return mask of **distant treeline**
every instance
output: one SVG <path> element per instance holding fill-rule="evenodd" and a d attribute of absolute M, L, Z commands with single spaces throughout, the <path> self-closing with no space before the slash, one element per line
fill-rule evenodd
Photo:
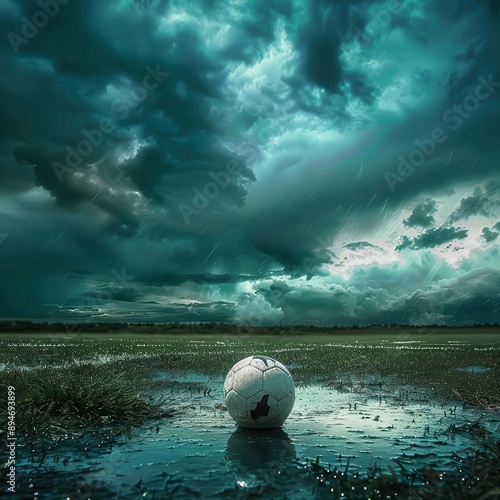
<path fill-rule="evenodd" d="M 423 325 L 410 325 L 393 323 L 361 325 L 337 326 L 294 325 L 288 326 L 241 326 L 223 323 L 174 322 L 170 323 L 138 323 L 88 322 L 81 323 L 43 322 L 36 322 L 24 320 L 0 321 L 0 332 L 9 333 L 17 332 L 22 333 L 46 332 L 55 333 L 147 333 L 151 334 L 166 333 L 194 333 L 198 334 L 211 333 L 233 333 L 243 335 L 254 334 L 258 335 L 271 334 L 279 335 L 284 334 L 303 334 L 338 333 L 357 330 L 402 332 L 400 331 L 426 332 L 430 330 L 453 331 L 468 329 L 496 329 L 500 327 L 499 323 L 492 323 L 461 325 L 439 325 L 435 324 Z"/>

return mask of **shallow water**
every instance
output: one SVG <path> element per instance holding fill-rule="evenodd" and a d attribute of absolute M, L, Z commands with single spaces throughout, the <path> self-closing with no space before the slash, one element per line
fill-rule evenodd
<path fill-rule="evenodd" d="M 168 490 L 174 498 L 216 498 L 251 492 L 260 493 L 271 484 L 277 485 L 281 496 L 287 491 L 290 498 L 313 498 L 311 485 L 298 480 L 293 471 L 299 467 L 297 460 L 320 457 L 321 462 L 344 469 L 349 459 L 349 469 L 365 470 L 371 464 L 413 467 L 434 466 L 440 468 L 455 450 L 462 450 L 471 445 L 471 437 L 466 433 L 449 431 L 450 425 L 460 426 L 467 421 L 476 421 L 483 412 L 481 423 L 495 435 L 500 436 L 499 413 L 461 409 L 462 405 L 453 406 L 440 404 L 431 393 L 409 387 L 392 391 L 374 386 L 354 386 L 340 390 L 317 384 L 297 388 L 295 406 L 283 429 L 272 431 L 249 431 L 237 429 L 227 412 L 215 408 L 215 404 L 222 402 L 222 379 L 209 381 L 201 375 L 173 373 L 173 377 L 179 384 L 176 389 L 176 399 L 185 401 L 174 416 L 129 432 L 127 436 L 120 436 L 112 447 L 101 434 L 90 440 L 67 439 L 58 443 L 53 450 L 48 450 L 45 462 L 37 469 L 25 459 L 18 472 L 24 477 L 27 472 L 34 491 L 54 487 L 51 471 L 65 472 L 59 483 L 58 498 L 75 495 L 75 487 L 92 490 L 91 498 L 168 498 Z M 183 381 L 187 385 L 193 381 L 204 381 L 214 398 L 182 388 Z M 19 446 L 19 455 L 31 456 L 27 446 Z"/>
<path fill-rule="evenodd" d="M 371 376 L 336 372 L 333 379 L 328 364 L 321 365 L 317 375 L 297 377 L 296 404 L 283 429 L 271 431 L 246 431 L 238 429 L 226 411 L 218 408 L 223 402 L 221 369 L 218 365 L 222 352 L 226 358 L 242 359 L 246 340 L 231 341 L 222 336 L 213 338 L 133 337 L 121 339 L 114 337 L 69 338 L 62 342 L 60 336 L 28 338 L 7 337 L 2 340 L 8 362 L 30 369 L 43 363 L 58 367 L 90 361 L 96 364 L 144 360 L 151 366 L 148 394 L 165 395 L 168 406 L 177 410 L 172 417 L 148 423 L 111 439 L 112 428 L 102 428 L 90 435 L 72 436 L 32 446 L 20 439 L 17 446 L 18 487 L 24 498 L 84 499 L 191 498 L 246 498 L 253 493 L 267 498 L 282 498 L 285 493 L 289 499 L 314 498 L 313 485 L 302 473 L 305 459 L 320 457 L 321 463 L 342 469 L 364 471 L 374 462 L 386 469 L 432 467 L 442 470 L 452 454 L 475 445 L 469 432 L 458 432 L 464 423 L 478 421 L 496 437 L 500 437 L 500 412 L 463 408 L 461 403 L 441 399 L 433 390 L 403 383 L 401 377 L 392 379 L 389 373 Z M 268 341 L 278 358 L 288 356 L 291 374 L 303 374 L 301 362 L 313 350 L 351 352 L 360 360 L 374 360 L 370 353 L 388 350 L 421 353 L 452 352 L 452 361 L 443 372 L 488 377 L 497 363 L 500 336 L 448 338 L 444 335 L 421 338 L 400 336 L 384 339 L 366 335 L 353 337 L 253 339 L 251 349 L 262 350 Z M 209 376 L 195 370 L 166 370 L 162 364 L 154 362 L 159 353 L 168 353 L 172 349 L 181 361 L 204 353 L 216 367 Z M 459 353 L 463 364 L 454 364 Z M 412 382 L 419 377 L 417 373 L 407 379 Z M 465 349 L 476 356 L 463 355 Z"/>

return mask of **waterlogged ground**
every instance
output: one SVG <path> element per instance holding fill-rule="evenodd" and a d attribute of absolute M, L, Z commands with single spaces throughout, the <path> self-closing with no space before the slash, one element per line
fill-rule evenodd
<path fill-rule="evenodd" d="M 102 427 L 92 432 L 47 436 L 30 444 L 20 436 L 17 449 L 18 465 L 17 471 L 18 489 L 28 498 L 246 498 L 253 495 L 269 498 L 315 498 L 316 479 L 305 473 L 303 465 L 306 458 L 315 459 L 345 472 L 346 468 L 362 473 L 374 462 L 382 467 L 405 468 L 433 467 L 445 471 L 453 455 L 475 446 L 486 435 L 500 438 L 500 416 L 499 411 L 463 405 L 445 383 L 445 379 L 481 383 L 481 377 L 496 377 L 500 358 L 500 337 L 495 335 L 452 338 L 442 335 L 375 337 L 367 335 L 352 337 L 237 338 L 221 337 L 164 337 L 32 336 L 2 337 L 0 347 L 6 368 L 14 364 L 30 369 L 44 363 L 63 367 L 90 360 L 95 363 L 117 363 L 141 365 L 145 368 L 144 395 L 164 396 L 166 406 L 176 410 L 171 416 L 117 433 L 117 427 Z M 283 429 L 265 432 L 238 430 L 228 414 L 221 406 L 224 375 L 233 363 L 251 353 L 268 354 L 281 360 L 288 366 L 297 383 L 296 404 Z"/>

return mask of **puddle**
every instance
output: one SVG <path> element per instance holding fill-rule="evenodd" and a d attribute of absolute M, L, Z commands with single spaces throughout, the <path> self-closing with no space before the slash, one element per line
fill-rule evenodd
<path fill-rule="evenodd" d="M 165 372 L 165 371 L 158 370 L 153 373 L 151 379 L 153 381 L 171 382 L 184 383 L 191 383 L 206 384 L 210 381 L 210 377 L 199 373 L 182 371 L 183 370 Z"/>
<path fill-rule="evenodd" d="M 207 377 L 188 372 L 183 380 L 195 381 L 195 375 L 212 389 L 213 398 L 184 390 L 177 394 L 175 400 L 180 403 L 173 417 L 150 423 L 123 436 L 113 446 L 97 436 L 93 442 L 82 442 L 83 452 L 75 441 L 60 444 L 53 450 L 48 451 L 46 461 L 39 468 L 20 458 L 19 475 L 24 476 L 23 468 L 30 471 L 29 477 L 33 487 L 43 491 L 53 474 L 63 469 L 68 478 L 67 487 L 62 481 L 60 493 L 69 496 L 74 495 L 75 476 L 95 493 L 90 498 L 163 498 L 167 491 L 174 498 L 233 498 L 237 491 L 259 493 L 266 484 L 278 484 L 281 497 L 286 494 L 288 498 L 313 498 L 310 487 L 294 478 L 298 460 L 320 457 L 322 463 L 345 468 L 363 470 L 374 462 L 383 467 L 399 467 L 395 460 L 409 467 L 442 466 L 454 451 L 467 448 L 471 443 L 469 434 L 449 431 L 450 426 L 477 420 L 483 412 L 481 423 L 496 436 L 500 435 L 498 412 L 463 410 L 461 406 L 442 405 L 428 393 L 412 388 L 390 392 L 370 388 L 362 392 L 342 392 L 318 384 L 297 388 L 295 407 L 283 428 L 271 431 L 247 431 L 238 429 L 226 411 L 215 408 L 215 404 L 222 402 L 222 379 L 207 381 Z M 18 456 L 29 455 L 29 447 L 20 443 Z M 178 372 L 164 375 L 180 379 Z"/>
<path fill-rule="evenodd" d="M 17 445 L 17 481 L 22 498 L 130 499 L 145 498 L 247 498 L 250 493 L 268 498 L 313 499 L 312 486 L 300 473 L 305 459 L 320 457 L 322 464 L 364 472 L 374 462 L 387 471 L 390 465 L 396 470 L 400 464 L 410 469 L 433 466 L 442 470 L 452 454 L 469 448 L 474 442 L 468 432 L 457 432 L 465 422 L 476 422 L 482 414 L 481 424 L 500 439 L 500 412 L 462 408 L 462 403 L 442 403 L 433 392 L 402 383 L 399 376 L 384 375 L 382 386 L 379 378 L 358 380 L 353 372 L 332 381 L 327 363 L 307 377 L 299 377 L 308 355 L 317 355 L 317 340 L 301 337 L 281 346 L 272 338 L 274 353 L 288 356 L 288 366 L 301 382 L 317 376 L 324 381 L 296 387 L 296 404 L 283 428 L 270 432 L 239 430 L 225 410 L 221 410 L 223 378 L 213 369 L 210 376 L 200 373 L 201 365 L 181 364 L 182 359 L 203 353 L 205 362 L 232 351 L 236 358 L 248 346 L 214 340 L 172 339 L 109 340 L 83 339 L 64 344 L 58 340 L 28 343 L 16 341 L 14 361 L 4 364 L 4 368 L 12 364 L 29 369 L 42 364 L 51 364 L 56 368 L 91 362 L 96 364 L 143 359 L 174 353 L 181 361 L 171 367 L 186 366 L 189 370 L 165 370 L 166 364 L 146 362 L 153 375 L 145 392 L 165 397 L 167 407 L 177 409 L 173 416 L 132 429 L 113 439 L 108 439 L 110 429 L 102 429 L 90 436 L 69 436 L 55 444 L 33 447 L 20 438 Z M 457 378 L 470 374 L 496 374 L 498 340 L 468 346 L 471 355 L 463 355 L 468 340 L 455 341 L 440 337 L 417 340 L 383 340 L 367 337 L 361 341 L 346 337 L 322 339 L 322 351 L 351 354 L 353 347 L 361 359 L 410 350 L 421 356 L 448 353 L 452 361 L 459 355 L 461 363 L 447 365 Z M 274 498 L 263 492 L 268 485 L 275 485 Z M 30 357 L 26 347 L 34 347 L 36 354 Z M 73 350 L 58 348 L 76 346 Z"/>

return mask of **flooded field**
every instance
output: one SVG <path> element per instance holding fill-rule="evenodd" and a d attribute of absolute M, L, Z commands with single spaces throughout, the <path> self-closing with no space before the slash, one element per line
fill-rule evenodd
<path fill-rule="evenodd" d="M 83 367 L 90 375 L 94 369 L 119 367 L 124 378 L 131 376 L 140 384 L 140 397 L 162 401 L 163 416 L 132 423 L 111 424 L 104 419 L 87 427 L 45 425 L 43 431 L 27 434 L 18 426 L 17 463 L 17 485 L 22 498 L 284 498 L 308 498 L 327 497 L 368 498 L 366 485 L 335 483 L 336 476 L 365 476 L 378 467 L 412 481 L 414 471 L 425 468 L 439 471 L 442 480 L 466 455 L 500 439 L 500 413 L 497 407 L 500 355 L 500 335 L 450 338 L 445 335 L 375 337 L 371 335 L 279 338 L 281 337 L 177 336 L 18 335 L 1 337 L 0 344 L 3 365 L 2 384 L 12 384 L 26 373 L 50 370 L 62 381 L 76 367 Z M 238 359 L 257 353 L 271 356 L 287 364 L 296 382 L 296 404 L 282 429 L 270 431 L 249 431 L 238 429 L 224 407 L 222 387 L 226 372 Z M 440 497 L 439 488 L 422 483 L 419 498 Z"/>

